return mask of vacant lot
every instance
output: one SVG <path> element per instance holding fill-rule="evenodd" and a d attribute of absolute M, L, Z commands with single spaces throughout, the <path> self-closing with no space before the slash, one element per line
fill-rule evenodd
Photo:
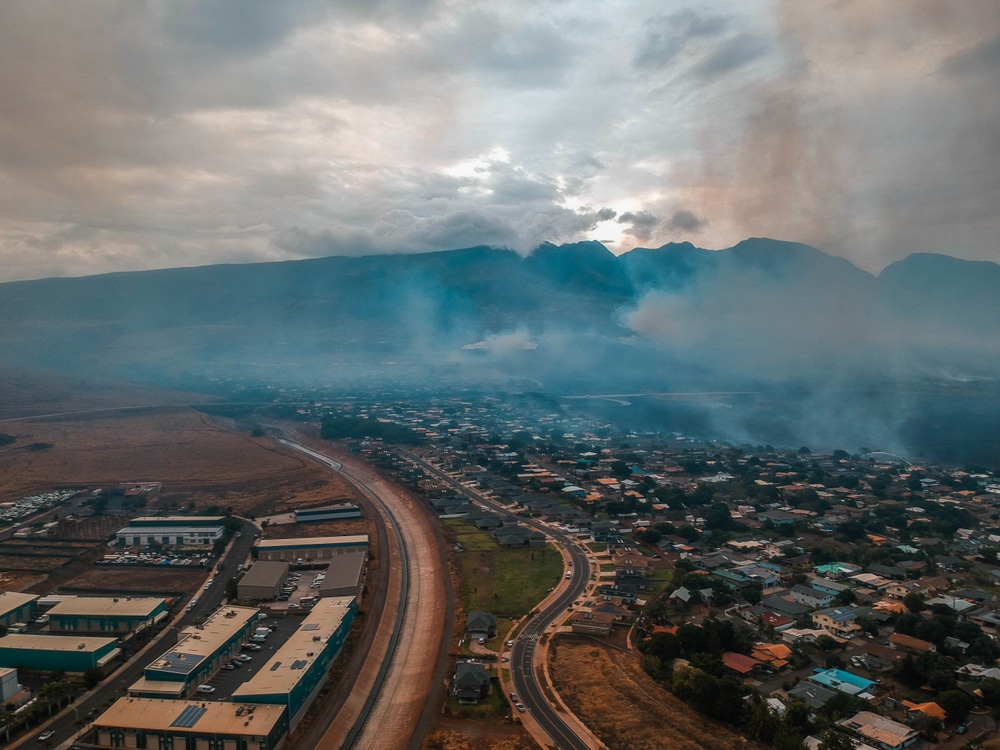
<path fill-rule="evenodd" d="M 656 750 L 667 747 L 679 750 L 732 750 L 758 747 L 723 727 L 707 721 L 661 687 L 641 670 L 637 656 L 621 652 L 590 639 L 559 637 L 552 642 L 549 653 L 551 673 L 557 689 L 569 708 L 612 750 Z"/>
<path fill-rule="evenodd" d="M 252 438 L 248 433 L 231 430 L 201 413 L 183 407 L 149 413 L 107 412 L 61 417 L 59 421 L 6 422 L 0 429 L 17 440 L 0 448 L 0 499 L 15 499 L 57 486 L 108 487 L 123 481 L 152 480 L 163 482 L 163 493 L 150 500 L 148 509 L 191 510 L 210 507 L 231 508 L 238 514 L 256 515 L 353 499 L 353 489 L 314 463 L 283 448 L 266 438 Z M 27 449 L 32 445 L 49 445 L 45 450 Z"/>
<path fill-rule="evenodd" d="M 445 521 L 450 541 L 461 544 L 464 550 L 455 554 L 456 566 L 460 579 L 460 590 L 466 611 L 485 610 L 498 616 L 517 617 L 530 611 L 561 578 L 563 566 L 561 555 L 553 547 L 508 549 L 501 547 L 488 533 L 478 530 L 458 518 Z"/>

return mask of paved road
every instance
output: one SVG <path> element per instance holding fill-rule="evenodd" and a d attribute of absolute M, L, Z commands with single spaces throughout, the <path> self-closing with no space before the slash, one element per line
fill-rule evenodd
<path fill-rule="evenodd" d="M 220 605 L 225 593 L 225 582 L 233 573 L 237 565 L 246 559 L 255 540 L 256 528 L 248 522 L 244 522 L 238 536 L 234 538 L 229 551 L 223 559 L 224 568 L 209 588 L 198 593 L 198 602 L 192 610 L 186 611 L 142 649 L 138 655 L 105 680 L 96 690 L 76 701 L 53 721 L 33 729 L 28 735 L 15 741 L 10 747 L 14 750 L 43 747 L 36 737 L 42 732 L 51 728 L 56 734 L 44 746 L 54 747 L 73 740 L 78 733 L 77 720 L 102 710 L 107 702 L 121 697 L 127 688 L 142 676 L 145 666 L 175 642 L 179 630 L 200 620 Z M 136 575 L 141 576 L 141 568 L 136 566 Z"/>
<path fill-rule="evenodd" d="M 447 591 L 449 583 L 440 553 L 440 542 L 427 518 L 425 508 L 367 465 L 343 455 L 335 459 L 316 450 L 285 439 L 284 444 L 300 449 L 344 476 L 385 510 L 399 531 L 403 550 L 396 563 L 405 565 L 405 584 L 400 589 L 403 598 L 397 636 L 389 645 L 390 659 L 380 684 L 373 678 L 369 664 L 358 677 L 357 690 L 343 708 L 346 716 L 338 716 L 318 746 L 368 748 L 379 750 L 404 749 L 420 743 L 420 729 L 436 688 L 434 683 L 444 644 L 443 634 L 449 629 Z M 359 732 L 344 732 L 353 726 L 355 715 L 363 717 L 364 723 Z M 383 552 L 383 564 L 393 564 L 393 559 Z M 379 657 L 375 666 L 383 666 Z M 376 697 L 370 702 L 371 690 Z"/>
<path fill-rule="evenodd" d="M 567 615 L 568 608 L 585 590 L 591 575 L 589 558 L 571 536 L 538 521 L 514 514 L 505 506 L 471 488 L 414 454 L 400 451 L 409 459 L 463 493 L 473 496 L 476 501 L 508 519 L 534 528 L 560 541 L 566 549 L 573 563 L 569 569 L 573 575 L 568 585 L 560 586 L 556 595 L 543 610 L 530 619 L 516 641 L 511 652 L 511 665 L 512 679 L 519 697 L 541 729 L 563 750 L 588 750 L 592 745 L 581 737 L 570 727 L 545 694 L 538 678 L 538 670 L 541 665 L 534 662 L 539 637 L 551 626 L 561 624 Z"/>

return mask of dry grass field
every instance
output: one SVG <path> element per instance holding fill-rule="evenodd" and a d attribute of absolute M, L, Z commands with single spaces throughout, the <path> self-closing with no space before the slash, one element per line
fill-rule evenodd
<path fill-rule="evenodd" d="M 106 487 L 125 481 L 152 480 L 163 482 L 162 494 L 151 501 L 151 508 L 197 509 L 211 506 L 232 507 L 235 513 L 254 515 L 354 498 L 354 493 L 348 486 L 317 465 L 277 445 L 268 438 L 252 438 L 248 433 L 235 431 L 192 409 L 180 407 L 151 413 L 106 412 L 62 417 L 57 421 L 35 420 L 0 424 L 0 430 L 16 437 L 16 442 L 0 447 L 0 498 L 11 500 L 59 486 Z M 50 444 L 46 450 L 27 450 L 28 444 Z"/>
<path fill-rule="evenodd" d="M 677 750 L 733 750 L 758 747 L 723 726 L 709 722 L 657 684 L 640 669 L 638 657 L 605 646 L 593 640 L 561 637 L 553 641 L 549 649 L 551 675 L 560 695 L 572 711 L 612 750 L 656 750 L 667 747 Z"/>

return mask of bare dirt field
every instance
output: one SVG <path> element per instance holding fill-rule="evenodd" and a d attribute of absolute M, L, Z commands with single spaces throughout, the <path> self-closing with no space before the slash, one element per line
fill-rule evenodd
<path fill-rule="evenodd" d="M 233 509 L 238 514 L 255 515 L 352 499 L 354 494 L 350 487 L 329 473 L 265 438 L 251 438 L 249 433 L 230 430 L 200 412 L 183 408 L 153 413 L 105 413 L 62 417 L 57 421 L 6 422 L 0 428 L 18 440 L 0 448 L 0 499 L 13 500 L 58 486 L 91 487 L 113 486 L 123 481 L 162 481 L 164 491 L 150 501 L 149 508 L 195 509 L 213 506 Z M 52 446 L 42 450 L 26 448 L 34 443 Z"/>
<path fill-rule="evenodd" d="M 683 750 L 731 750 L 758 747 L 722 726 L 709 722 L 657 684 L 640 669 L 638 656 L 621 652 L 593 640 L 561 637 L 553 641 L 549 649 L 551 674 L 561 697 L 573 712 L 612 750 L 656 750 L 667 747 Z"/>
<path fill-rule="evenodd" d="M 78 569 L 74 563 L 63 577 L 58 570 L 44 585 L 50 589 L 57 585 L 65 591 L 90 592 L 112 592 L 160 594 L 181 593 L 193 593 L 199 590 L 208 573 L 204 568 L 190 569 L 161 569 L 149 567 L 115 566 L 85 566 L 81 563 Z"/>
<path fill-rule="evenodd" d="M 509 723 L 497 724 L 498 723 L 485 724 L 480 721 L 462 720 L 446 718 L 439 722 L 439 728 L 428 735 L 422 746 L 422 750 L 534 750 L 538 747 L 534 740 L 520 726 Z"/>

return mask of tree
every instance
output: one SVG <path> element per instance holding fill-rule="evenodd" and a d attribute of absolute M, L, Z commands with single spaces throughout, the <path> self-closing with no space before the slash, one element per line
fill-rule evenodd
<path fill-rule="evenodd" d="M 916 592 L 910 592 L 904 596 L 902 601 L 909 611 L 913 613 L 920 613 L 925 607 L 923 599 Z"/>
<path fill-rule="evenodd" d="M 832 727 L 823 731 L 819 736 L 820 741 L 818 746 L 818 750 L 854 750 L 854 743 L 851 737 L 846 733 Z"/>
<path fill-rule="evenodd" d="M 758 587 L 754 586 L 750 586 L 742 590 L 742 594 L 745 600 L 750 604 L 755 606 L 761 603 L 762 597 L 762 590 Z"/>
<path fill-rule="evenodd" d="M 937 697 L 936 702 L 946 711 L 948 721 L 958 723 L 964 721 L 973 706 L 973 701 L 971 697 L 961 690 L 953 689 L 939 693 Z"/>

